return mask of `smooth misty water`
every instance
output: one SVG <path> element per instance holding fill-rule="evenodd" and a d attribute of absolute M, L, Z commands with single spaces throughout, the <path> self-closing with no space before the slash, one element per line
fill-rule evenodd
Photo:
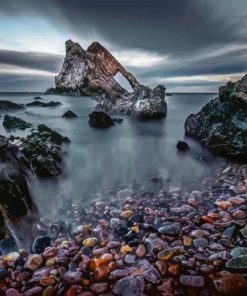
<path fill-rule="evenodd" d="M 101 192 L 110 188 L 117 184 L 122 184 L 126 187 L 132 186 L 133 181 L 140 182 L 145 190 L 149 190 L 153 185 L 148 180 L 153 177 L 161 176 L 167 180 L 167 185 L 180 186 L 190 183 L 196 178 L 206 175 L 218 167 L 222 160 L 213 156 L 197 142 L 191 139 L 186 139 L 194 151 L 186 154 L 177 152 L 176 147 L 177 141 L 184 139 L 184 121 L 189 114 L 197 111 L 208 101 L 216 96 L 215 94 L 175 94 L 166 98 L 168 105 L 168 113 L 166 118 L 161 120 L 141 122 L 134 118 L 123 116 L 117 116 L 124 118 L 123 122 L 108 129 L 101 130 L 92 128 L 88 124 L 88 114 L 92 112 L 96 103 L 89 98 L 49 95 L 43 96 L 45 101 L 60 101 L 62 105 L 54 108 L 30 107 L 23 111 L 19 111 L 14 114 L 36 126 L 43 123 L 63 134 L 71 139 L 71 144 L 64 146 L 65 152 L 63 174 L 55 178 L 45 179 L 36 179 L 31 182 L 32 191 L 37 204 L 42 214 L 50 214 L 54 212 L 65 196 L 74 199 L 78 199 L 83 203 L 95 198 L 97 192 Z M 31 102 L 36 94 L 1 94 L 0 99 L 6 99 L 21 104 Z M 60 116 L 67 110 L 72 110 L 80 117 L 73 119 L 67 119 Z M 207 161 L 199 161 L 194 154 L 203 155 Z M 7 134 L 2 127 L 1 134 Z"/>

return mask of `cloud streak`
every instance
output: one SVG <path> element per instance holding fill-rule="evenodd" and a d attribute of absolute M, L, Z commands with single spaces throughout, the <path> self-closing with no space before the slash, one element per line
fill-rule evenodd
<path fill-rule="evenodd" d="M 194 0 L 100 0 L 14 0 L 10 1 L 0 0 L 0 91 L 11 90 L 11 82 L 13 90 L 25 90 L 29 87 L 31 91 L 42 91 L 54 84 L 53 75 L 59 71 L 63 60 L 64 50 L 64 42 L 70 38 L 78 42 L 85 48 L 92 42 L 96 40 L 100 42 L 114 54 L 117 59 L 142 82 L 153 86 L 159 83 L 163 83 L 167 86 L 169 91 L 183 90 L 188 91 L 216 91 L 219 86 L 230 78 L 238 79 L 239 75 L 247 71 L 247 38 L 246 34 L 247 22 L 247 8 L 245 0 L 206 0 L 202 1 Z M 40 83 L 35 83 L 39 79 Z"/>

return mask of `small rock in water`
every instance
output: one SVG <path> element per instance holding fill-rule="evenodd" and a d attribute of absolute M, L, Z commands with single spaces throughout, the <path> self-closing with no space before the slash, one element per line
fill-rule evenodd
<path fill-rule="evenodd" d="M 177 149 L 180 151 L 184 151 L 182 152 L 189 150 L 190 148 L 188 144 L 184 141 L 179 141 L 177 144 Z"/>
<path fill-rule="evenodd" d="M 65 112 L 62 116 L 63 117 L 70 118 L 74 118 L 78 117 L 75 113 L 69 110 Z"/>
<path fill-rule="evenodd" d="M 91 127 L 102 128 L 106 128 L 111 126 L 115 124 L 114 123 L 111 117 L 107 114 L 101 111 L 97 112 L 98 111 L 95 111 L 90 114 L 89 115 L 89 125 L 93 126 Z"/>

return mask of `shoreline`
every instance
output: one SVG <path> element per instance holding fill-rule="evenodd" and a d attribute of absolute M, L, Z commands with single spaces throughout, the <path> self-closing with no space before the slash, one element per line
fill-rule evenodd
<path fill-rule="evenodd" d="M 0 290 L 8 296 L 15 295 L 78 295 L 82 296 L 103 295 L 187 295 L 216 295 L 247 292 L 247 284 L 245 276 L 247 269 L 247 228 L 246 224 L 247 190 L 247 165 L 233 165 L 224 169 L 210 184 L 211 189 L 206 191 L 193 191 L 188 194 L 180 193 L 178 189 L 170 192 L 161 192 L 157 195 L 152 196 L 148 193 L 135 193 L 128 189 L 118 191 L 116 199 L 109 203 L 98 201 L 92 203 L 90 207 L 84 208 L 69 202 L 62 210 L 64 219 L 53 223 L 43 218 L 38 226 L 40 238 L 35 240 L 32 246 L 33 255 L 25 249 L 0 257 L 1 271 Z M 47 237 L 51 237 L 51 243 Z"/>

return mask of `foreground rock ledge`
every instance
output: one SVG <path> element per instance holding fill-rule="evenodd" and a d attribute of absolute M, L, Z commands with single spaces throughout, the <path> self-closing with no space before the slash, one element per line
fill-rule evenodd
<path fill-rule="evenodd" d="M 161 85 L 153 89 L 140 84 L 134 76 L 129 72 L 114 58 L 110 52 L 99 43 L 95 42 L 90 45 L 86 51 L 77 43 L 69 40 L 66 43 L 66 54 L 62 68 L 58 76 L 55 77 L 55 88 L 50 88 L 46 93 L 61 94 L 69 94 L 87 96 L 93 96 L 99 103 L 97 108 L 105 112 L 118 113 L 129 115 L 133 115 L 152 119 L 165 117 L 167 110 L 167 105 L 165 99 L 165 87 Z M 117 75 L 120 75 L 121 79 L 127 80 L 132 90 L 130 93 L 117 82 Z"/>
<path fill-rule="evenodd" d="M 235 83 L 233 82 L 229 82 L 224 86 L 220 87 L 219 92 L 219 97 L 212 100 L 208 103 L 196 114 L 192 114 L 186 119 L 185 126 L 185 130 L 187 134 L 201 141 L 202 144 L 208 147 L 217 154 L 236 160 L 243 162 L 247 162 L 247 102 L 247 73 L 241 80 Z"/>

